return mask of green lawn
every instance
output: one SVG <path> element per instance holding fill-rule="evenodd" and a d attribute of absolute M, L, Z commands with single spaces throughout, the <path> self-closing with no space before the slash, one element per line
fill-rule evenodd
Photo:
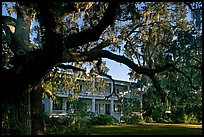
<path fill-rule="evenodd" d="M 144 123 L 146 124 L 132 125 L 125 125 L 125 124 L 106 126 L 93 126 L 91 129 L 91 135 L 202 135 L 202 125 L 181 124 L 170 124 L 152 123 Z"/>

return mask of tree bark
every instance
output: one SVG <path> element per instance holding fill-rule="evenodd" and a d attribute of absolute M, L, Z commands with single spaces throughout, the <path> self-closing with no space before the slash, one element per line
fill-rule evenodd
<path fill-rule="evenodd" d="M 22 90 L 19 92 L 17 105 L 18 115 L 18 120 L 19 124 L 17 125 L 19 125 L 18 129 L 19 129 L 21 135 L 30 135 L 31 133 L 31 119 L 30 102 L 30 94 L 28 90 Z"/>
<path fill-rule="evenodd" d="M 12 135 L 30 135 L 31 133 L 31 122 L 30 103 L 30 94 L 28 90 L 17 90 L 13 91 L 7 90 L 4 92 L 9 92 L 10 94 L 11 95 L 7 98 L 8 100 L 9 101 L 5 101 L 6 99 L 2 102 L 2 113 L 4 118 L 2 122 L 7 124 L 1 129 L 5 129 L 4 130 L 3 134 Z"/>
<path fill-rule="evenodd" d="M 43 116 L 42 101 L 42 93 L 38 87 L 37 89 L 33 89 L 31 92 L 31 125 L 32 123 L 31 130 L 31 134 L 34 135 L 43 135 L 44 133 L 44 123 Z"/>

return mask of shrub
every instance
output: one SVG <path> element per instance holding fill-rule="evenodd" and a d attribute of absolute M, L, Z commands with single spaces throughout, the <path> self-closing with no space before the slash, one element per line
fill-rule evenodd
<path fill-rule="evenodd" d="M 127 123 L 128 119 L 128 116 L 122 116 L 120 119 L 121 122 L 123 123 Z"/>
<path fill-rule="evenodd" d="M 192 114 L 188 115 L 184 114 L 183 117 L 183 122 L 186 124 L 197 124 L 198 122 L 197 117 L 196 119 L 195 115 Z"/>
<path fill-rule="evenodd" d="M 149 116 L 150 117 L 146 117 L 146 122 L 149 123 L 153 123 L 154 122 L 153 118 Z"/>
<path fill-rule="evenodd" d="M 132 116 L 123 116 L 121 117 L 121 121 L 125 122 L 123 123 L 132 124 L 138 124 L 136 123 L 140 122 L 141 119 L 140 116 L 134 115 Z"/>
<path fill-rule="evenodd" d="M 154 121 L 158 121 L 159 120 L 160 122 L 161 118 L 161 112 L 159 110 L 155 109 L 154 111 L 153 109 L 152 115 L 151 115 Z"/>
<path fill-rule="evenodd" d="M 83 135 L 89 134 L 90 123 L 88 119 L 85 117 L 73 115 L 74 116 L 72 116 L 68 118 L 67 117 L 65 118 L 46 118 L 45 122 L 46 124 L 46 131 L 47 135 L 80 135 L 85 134 Z"/>
<path fill-rule="evenodd" d="M 95 125 L 109 125 L 114 123 L 115 121 L 114 120 L 110 115 L 106 114 L 101 114 L 97 116 L 92 116 L 91 121 L 92 124 Z"/>

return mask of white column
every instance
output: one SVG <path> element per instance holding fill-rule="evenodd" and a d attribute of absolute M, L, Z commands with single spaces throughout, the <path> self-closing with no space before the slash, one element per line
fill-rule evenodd
<path fill-rule="evenodd" d="M 111 96 L 111 100 L 110 109 L 111 117 L 113 114 L 113 110 L 114 106 L 113 108 L 114 104 L 113 96 Z M 113 81 L 111 81 L 111 94 L 113 91 Z"/>
<path fill-rule="evenodd" d="M 65 104 L 66 104 L 63 98 L 62 105 L 62 110 L 65 110 L 66 109 Z"/>
<path fill-rule="evenodd" d="M 113 91 L 113 82 L 111 80 L 111 94 Z"/>
<path fill-rule="evenodd" d="M 105 113 L 105 104 L 103 104 L 103 113 Z"/>
<path fill-rule="evenodd" d="M 130 84 L 127 85 L 128 95 L 128 99 L 130 96 Z"/>
<path fill-rule="evenodd" d="M 95 112 L 95 97 L 93 95 L 92 100 L 92 112 Z"/>
<path fill-rule="evenodd" d="M 110 109 L 111 117 L 113 115 L 114 111 L 114 100 L 112 96 L 111 98 L 111 102 Z"/>
<path fill-rule="evenodd" d="M 142 99 L 143 95 L 143 89 L 144 89 L 142 85 L 140 93 L 140 106 L 141 118 L 143 120 L 142 110 L 143 108 L 142 101 L 143 97 Z"/>
<path fill-rule="evenodd" d="M 64 107 L 65 109 L 63 110 L 67 111 L 67 101 L 64 102 Z"/>

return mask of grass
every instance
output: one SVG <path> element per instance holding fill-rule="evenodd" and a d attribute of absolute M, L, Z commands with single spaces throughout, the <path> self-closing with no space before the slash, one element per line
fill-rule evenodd
<path fill-rule="evenodd" d="M 183 124 L 171 124 L 153 123 L 142 123 L 144 124 L 133 125 L 121 124 L 117 125 L 105 126 L 94 126 L 90 129 L 91 131 L 91 135 L 202 135 L 202 125 Z"/>

